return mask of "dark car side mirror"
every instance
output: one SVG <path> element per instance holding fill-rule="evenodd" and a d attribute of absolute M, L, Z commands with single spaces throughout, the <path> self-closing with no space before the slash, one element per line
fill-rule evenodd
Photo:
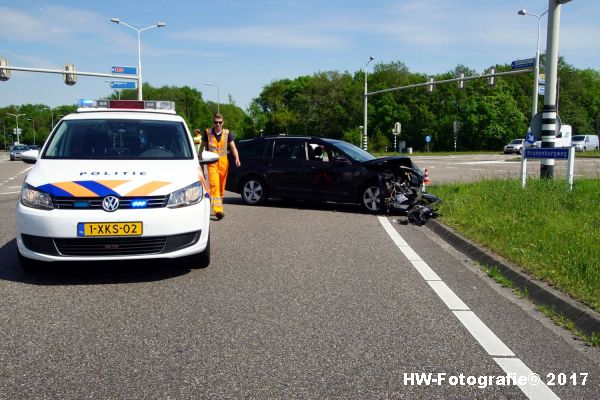
<path fill-rule="evenodd" d="M 348 163 L 349 161 L 348 159 L 342 156 L 336 155 L 335 154 L 332 158 L 332 161 L 336 163 Z"/>

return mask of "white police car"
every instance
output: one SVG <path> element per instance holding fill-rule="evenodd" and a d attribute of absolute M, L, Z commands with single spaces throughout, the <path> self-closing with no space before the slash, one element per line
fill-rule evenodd
<path fill-rule="evenodd" d="M 117 101 L 99 100 L 91 108 L 80 108 L 60 121 L 40 151 L 32 150 L 23 156 L 24 162 L 36 162 L 23 183 L 16 216 L 19 259 L 24 269 L 38 269 L 44 262 L 93 260 L 97 261 L 188 257 L 194 266 L 205 267 L 210 263 L 210 242 L 209 238 L 210 202 L 201 165 L 218 160 L 216 153 L 204 152 L 201 161 L 196 153 L 190 132 L 183 118 L 175 114 L 173 102 L 157 101 Z"/>

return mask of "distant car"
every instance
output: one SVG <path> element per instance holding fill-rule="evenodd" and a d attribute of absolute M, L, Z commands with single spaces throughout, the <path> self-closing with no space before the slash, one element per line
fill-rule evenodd
<path fill-rule="evenodd" d="M 598 135 L 576 135 L 572 137 L 572 145 L 575 147 L 576 151 L 597 150 L 599 149 L 599 140 Z"/>
<path fill-rule="evenodd" d="M 29 145 L 28 148 L 29 146 L 29 150 L 39 150 L 40 148 L 40 146 L 36 145 Z"/>
<path fill-rule="evenodd" d="M 504 147 L 504 153 L 507 154 L 512 153 L 521 154 L 521 152 L 525 146 L 525 139 L 515 139 L 505 146 Z"/>
<path fill-rule="evenodd" d="M 235 167 L 231 160 L 227 182 L 227 190 L 241 194 L 242 200 L 249 205 L 263 204 L 268 198 L 340 202 L 360 204 L 370 212 L 381 212 L 384 206 L 381 200 L 381 173 L 385 171 L 401 174 L 407 167 L 422 176 L 422 172 L 413 163 L 409 157 L 386 157 L 378 158 L 363 150 L 345 141 L 309 136 L 267 136 L 241 141 L 236 144 L 240 157 L 241 167 Z"/>
<path fill-rule="evenodd" d="M 13 161 L 18 160 L 16 159 L 21 159 L 21 154 L 22 152 L 30 150 L 29 146 L 20 144 L 22 145 L 14 145 L 10 150 L 10 160 Z"/>

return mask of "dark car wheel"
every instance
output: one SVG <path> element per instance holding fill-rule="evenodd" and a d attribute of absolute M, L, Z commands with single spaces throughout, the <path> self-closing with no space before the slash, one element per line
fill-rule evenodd
<path fill-rule="evenodd" d="M 369 184 L 363 189 L 361 199 L 361 205 L 368 211 L 374 213 L 380 212 L 382 210 L 381 197 L 381 192 L 379 186 L 373 184 Z"/>
<path fill-rule="evenodd" d="M 249 177 L 244 180 L 242 185 L 241 196 L 244 202 L 249 205 L 257 205 L 262 204 L 266 201 L 267 197 L 267 190 L 266 186 L 262 180 L 258 178 L 253 177 Z"/>

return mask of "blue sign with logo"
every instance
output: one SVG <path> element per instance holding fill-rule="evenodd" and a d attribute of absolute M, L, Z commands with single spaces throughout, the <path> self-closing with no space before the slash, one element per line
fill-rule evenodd
<path fill-rule="evenodd" d="M 568 159 L 569 148 L 525 148 L 525 158 L 544 159 Z"/>
<path fill-rule="evenodd" d="M 525 138 L 525 141 L 531 144 L 533 144 L 536 140 L 536 139 L 534 135 L 531 131 L 529 128 Z"/>
<path fill-rule="evenodd" d="M 111 73 L 116 74 L 136 75 L 137 73 L 137 69 L 136 67 L 124 66 L 112 66 L 111 69 Z"/>
<path fill-rule="evenodd" d="M 112 81 L 111 80 L 110 85 L 112 89 L 133 89 L 137 88 L 136 81 Z"/>
<path fill-rule="evenodd" d="M 530 68 L 535 66 L 535 58 L 529 58 L 531 59 L 516 60 L 511 63 L 511 67 L 513 70 L 518 69 Z"/>
<path fill-rule="evenodd" d="M 431 137 L 432 136 L 428 135 L 425 137 L 425 140 L 428 144 L 431 140 Z"/>

